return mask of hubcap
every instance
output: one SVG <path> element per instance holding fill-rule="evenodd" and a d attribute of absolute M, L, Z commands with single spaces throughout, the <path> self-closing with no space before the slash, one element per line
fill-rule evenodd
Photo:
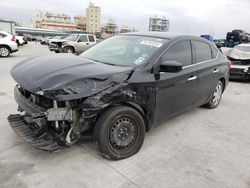
<path fill-rule="evenodd" d="M 213 104 L 216 105 L 218 104 L 221 98 L 222 92 L 222 88 L 221 84 L 218 84 L 215 89 L 213 96 Z"/>
<path fill-rule="evenodd" d="M 4 57 L 8 55 L 9 52 L 7 48 L 0 48 L 0 55 Z"/>
<path fill-rule="evenodd" d="M 135 137 L 135 125 L 132 119 L 128 117 L 121 117 L 117 119 L 116 119 L 114 123 L 112 124 L 110 132 L 110 141 L 112 146 L 117 149 L 123 149 L 129 146 L 134 141 Z"/>

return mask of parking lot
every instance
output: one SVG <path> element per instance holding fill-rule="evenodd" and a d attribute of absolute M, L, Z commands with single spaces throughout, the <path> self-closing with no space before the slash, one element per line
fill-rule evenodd
<path fill-rule="evenodd" d="M 218 108 L 211 110 L 203 108 L 197 108 L 180 115 L 161 125 L 150 130 L 146 135 L 145 141 L 140 151 L 135 155 L 127 159 L 119 161 L 110 161 L 99 156 L 94 143 L 90 137 L 83 138 L 76 144 L 58 153 L 53 153 L 37 150 L 20 139 L 11 129 L 7 121 L 8 114 L 16 113 L 17 106 L 13 97 L 13 88 L 15 84 L 9 73 L 12 66 L 16 63 L 32 56 L 52 54 L 47 47 L 39 44 L 29 43 L 28 45 L 21 47 L 19 51 L 8 58 L 0 58 L 0 124 L 1 128 L 0 145 L 0 187 L 105 187 L 173 187 L 192 187 L 203 188 L 210 187 L 214 188 L 233 187 L 250 187 L 250 101 L 250 83 L 230 82 L 223 96 L 221 103 Z"/>

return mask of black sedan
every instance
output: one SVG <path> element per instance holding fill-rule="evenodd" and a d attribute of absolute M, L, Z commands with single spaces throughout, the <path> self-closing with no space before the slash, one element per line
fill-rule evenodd
<path fill-rule="evenodd" d="M 112 37 L 99 43 L 78 56 L 70 54 L 62 54 L 28 59 L 18 64 L 12 69 L 11 74 L 17 83 L 14 94 L 20 112 L 24 114 L 15 114 L 8 117 L 9 122 L 14 131 L 25 140 L 37 148 L 50 151 L 58 151 L 65 145 L 69 146 L 76 142 L 80 136 L 88 132 L 92 132 L 98 149 L 101 155 L 107 158 L 115 160 L 127 158 L 138 152 L 144 141 L 145 132 L 174 116 L 194 107 L 203 106 L 210 108 L 215 108 L 219 105 L 223 92 L 228 84 L 230 63 L 224 55 L 210 42 L 199 37 L 178 35 L 166 33 L 131 33 Z"/>

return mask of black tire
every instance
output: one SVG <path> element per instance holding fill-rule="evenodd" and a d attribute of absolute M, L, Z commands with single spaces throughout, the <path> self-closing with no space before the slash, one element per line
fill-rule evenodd
<path fill-rule="evenodd" d="M 224 86 L 222 82 L 221 81 L 217 81 L 219 82 L 217 83 L 212 95 L 212 96 L 209 102 L 204 105 L 204 107 L 211 109 L 216 108 L 219 104 L 221 100 Z"/>
<path fill-rule="evenodd" d="M 75 49 L 73 47 L 67 46 L 69 47 L 65 47 L 64 50 L 65 53 L 75 53 Z"/>
<path fill-rule="evenodd" d="M 142 117 L 139 112 L 132 108 L 123 106 L 114 107 L 109 109 L 102 114 L 98 119 L 95 126 L 94 131 L 94 138 L 96 142 L 97 148 L 101 155 L 107 159 L 118 160 L 127 158 L 133 155 L 139 151 L 144 141 L 145 133 L 145 126 L 144 121 Z"/>
<path fill-rule="evenodd" d="M 9 56 L 11 52 L 9 47 L 5 46 L 0 46 L 0 57 L 8 57 Z"/>

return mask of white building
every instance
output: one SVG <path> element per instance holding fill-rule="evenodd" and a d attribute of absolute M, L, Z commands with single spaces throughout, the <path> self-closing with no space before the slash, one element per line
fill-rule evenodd
<path fill-rule="evenodd" d="M 100 33 L 101 31 L 101 8 L 97 6 L 96 6 L 92 3 L 90 3 L 88 8 L 86 8 L 86 31 L 92 33 Z"/>

